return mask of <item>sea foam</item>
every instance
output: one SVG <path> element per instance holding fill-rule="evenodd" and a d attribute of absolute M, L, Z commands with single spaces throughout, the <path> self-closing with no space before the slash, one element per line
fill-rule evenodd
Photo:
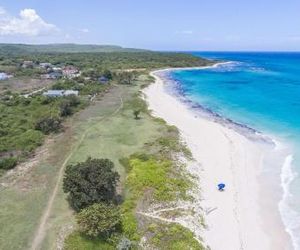
<path fill-rule="evenodd" d="M 285 159 L 281 171 L 281 186 L 283 191 L 282 198 L 279 203 L 279 210 L 281 214 L 286 230 L 289 234 L 291 236 L 294 249 L 296 250 L 300 249 L 300 238 L 298 233 L 300 228 L 300 214 L 293 210 L 290 204 L 292 202 L 293 196 L 290 190 L 291 184 L 298 174 L 293 170 L 292 164 L 293 160 L 293 155 L 288 155 Z"/>

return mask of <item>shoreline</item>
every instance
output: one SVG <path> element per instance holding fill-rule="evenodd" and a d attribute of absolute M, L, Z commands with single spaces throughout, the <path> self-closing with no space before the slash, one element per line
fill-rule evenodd
<path fill-rule="evenodd" d="M 225 63 L 217 63 L 212 66 L 192 68 L 165 69 L 153 71 L 150 75 L 155 78 L 155 83 L 143 90 L 150 109 L 153 110 L 155 116 L 161 117 L 168 123 L 177 127 L 180 131 L 183 139 L 192 152 L 198 167 L 192 174 L 197 175 L 200 179 L 201 194 L 197 198 L 205 212 L 204 217 L 208 228 L 201 231 L 204 242 L 213 250 L 224 249 L 290 249 L 290 241 L 289 236 L 286 232 L 275 201 L 267 197 L 268 205 L 264 206 L 265 200 L 265 185 L 260 184 L 265 159 L 275 145 L 262 140 L 252 140 L 240 132 L 216 119 L 209 119 L 198 114 L 176 96 L 167 92 L 164 87 L 164 79 L 156 73 L 174 70 L 199 69 L 214 67 Z M 225 182 L 227 186 L 225 193 L 217 191 L 216 185 L 220 182 Z M 270 216 L 266 208 L 274 210 Z M 259 247 L 256 243 L 259 238 Z M 257 131 L 253 130 L 255 136 Z"/>
<path fill-rule="evenodd" d="M 188 100 L 176 81 L 173 81 L 173 79 L 165 78 L 165 76 L 157 75 L 157 77 L 163 79 L 164 82 L 171 82 L 171 84 L 177 84 L 178 86 L 175 87 L 171 94 L 173 96 L 180 100 L 180 101 L 190 109 L 192 109 L 198 115 L 203 116 L 211 121 L 216 122 L 228 128 L 232 129 L 251 140 L 257 140 L 271 144 L 276 147 L 277 142 L 270 136 L 263 133 L 247 125 L 233 121 L 233 120 L 222 116 L 210 109 L 203 107 L 201 104 Z M 232 61 L 217 63 L 212 66 L 199 67 L 191 68 L 182 68 L 181 70 L 196 70 L 211 68 L 217 67 L 221 65 L 233 63 Z M 173 71 L 173 67 L 169 69 L 158 70 L 151 72 L 151 75 L 155 74 L 169 71 Z M 174 70 L 179 70 L 181 68 L 175 68 Z"/>

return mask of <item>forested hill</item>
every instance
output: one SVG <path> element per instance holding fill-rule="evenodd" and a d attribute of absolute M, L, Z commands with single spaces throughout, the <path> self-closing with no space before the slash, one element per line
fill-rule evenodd
<path fill-rule="evenodd" d="M 39 45 L 19 44 L 6 44 L 0 43 L 0 54 L 15 54 L 38 53 L 87 53 L 110 52 L 141 52 L 146 50 L 129 48 L 124 48 L 120 46 L 110 45 L 93 45 L 71 44 L 43 44 Z"/>
<path fill-rule="evenodd" d="M 145 68 L 147 69 L 173 67 L 193 67 L 210 65 L 215 62 L 202 58 L 196 57 L 190 54 L 171 52 L 158 52 L 147 50 L 128 48 L 124 48 L 120 46 L 108 45 L 96 45 L 74 44 L 42 44 L 38 45 L 22 44 L 8 44 L 0 43 L 0 73 L 1 71 L 13 74 L 20 71 L 20 68 L 14 68 L 21 65 L 26 60 L 35 62 L 47 62 L 56 65 L 73 65 L 78 67 L 82 70 L 86 68 L 104 68 L 112 70 L 117 69 L 122 69 Z"/>

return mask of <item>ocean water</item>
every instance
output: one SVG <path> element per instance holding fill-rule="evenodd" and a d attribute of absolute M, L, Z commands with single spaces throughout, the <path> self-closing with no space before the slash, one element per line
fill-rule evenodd
<path fill-rule="evenodd" d="M 199 104 L 203 107 L 233 121 L 246 125 L 269 136 L 287 147 L 286 155 L 280 164 L 280 176 L 278 185 L 281 189 L 281 195 L 278 207 L 287 232 L 291 235 L 294 249 L 300 249 L 300 53 L 240 52 L 190 52 L 195 55 L 212 59 L 217 59 L 231 62 L 211 68 L 196 70 L 169 71 L 169 77 L 177 83 L 176 85 L 188 100 Z"/>

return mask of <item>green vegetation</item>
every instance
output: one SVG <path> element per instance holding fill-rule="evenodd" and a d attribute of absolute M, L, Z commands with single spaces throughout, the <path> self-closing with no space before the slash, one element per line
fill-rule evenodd
<path fill-rule="evenodd" d="M 92 238 L 99 237 L 105 239 L 111 236 L 111 234 L 119 230 L 121 222 L 119 208 L 114 205 L 108 205 L 104 203 L 96 203 L 82 210 L 76 217 L 79 229 L 80 232 L 89 237 L 94 237 Z"/>
<path fill-rule="evenodd" d="M 39 53 L 11 54 L 7 55 L 5 52 L 0 50 L 0 70 L 14 75 L 18 77 L 25 76 L 38 77 L 41 73 L 45 73 L 45 70 L 37 67 L 31 68 L 25 68 L 21 67 L 24 61 L 31 61 L 36 64 L 40 62 L 48 62 L 55 66 L 59 67 L 67 65 L 77 66 L 85 77 L 87 72 L 89 76 L 92 72 L 96 72 L 96 77 L 101 71 L 104 76 L 107 70 L 119 73 L 116 76 L 120 75 L 122 79 L 119 83 L 130 84 L 135 76 L 129 73 L 157 68 L 180 67 L 188 67 L 203 66 L 214 63 L 213 62 L 187 54 L 179 53 L 170 53 L 152 52 L 148 51 L 131 53 L 127 52 L 97 53 Z M 121 70 L 128 70 L 125 72 L 119 71 Z"/>
<path fill-rule="evenodd" d="M 135 71 L 126 72 L 126 71 L 124 72 L 119 72 L 114 75 L 114 79 L 115 78 L 117 83 L 120 84 L 130 85 L 136 80 L 138 75 L 139 75 L 139 72 Z"/>
<path fill-rule="evenodd" d="M 149 137 L 139 149 L 139 153 L 135 153 L 128 157 L 123 157 L 118 160 L 126 170 L 125 195 L 125 201 L 120 205 L 121 213 L 121 234 L 130 240 L 133 247 L 148 230 L 146 226 L 140 227 L 136 215 L 136 208 L 141 201 L 161 203 L 170 202 L 182 199 L 190 199 L 186 192 L 193 186 L 189 177 L 186 173 L 183 165 L 176 163 L 174 154 L 181 154 L 188 158 L 190 157 L 190 153 L 182 143 L 180 143 L 178 130 L 172 126 L 167 126 L 164 121 L 151 117 L 147 109 L 145 102 L 135 93 L 124 105 L 124 110 L 125 114 L 134 108 L 139 108 L 143 113 L 143 118 L 136 121 L 147 119 L 146 124 L 152 124 L 158 127 L 158 132 L 154 138 Z M 184 239 L 184 244 L 188 244 L 193 249 L 202 249 L 197 241 L 193 239 L 193 234 L 179 225 L 175 225 L 172 230 L 176 233 L 173 229 L 178 228 L 178 233 L 186 233 L 182 236 Z M 169 247 L 175 246 L 177 250 L 181 246 L 179 240 Z M 67 240 L 67 242 L 73 241 L 74 233 Z M 115 246 L 118 242 L 113 242 L 111 246 Z M 191 244 L 186 242 L 192 239 Z M 165 241 L 165 237 L 160 240 Z M 155 244 L 151 240 L 150 244 Z M 158 238 L 154 241 L 159 242 Z"/>
<path fill-rule="evenodd" d="M 98 83 L 98 78 L 101 76 L 107 77 L 111 84 L 134 85 L 143 71 L 139 71 L 141 68 L 145 70 L 155 68 L 193 66 L 199 66 L 206 65 L 211 62 L 191 55 L 176 53 L 162 53 L 147 51 L 125 49 L 115 46 L 76 45 L 72 44 L 57 45 L 33 45 L 11 44 L 0 44 L 0 70 L 12 74 L 17 78 L 40 78 L 42 74 L 47 73 L 47 69 L 39 66 L 39 62 L 46 62 L 61 68 L 67 65 L 75 66 L 81 71 L 82 75 L 71 79 L 59 79 L 54 82 L 52 89 L 65 89 L 78 90 L 81 96 L 94 96 L 100 93 L 106 93 L 112 85 Z M 53 99 L 45 98 L 39 95 L 26 98 L 19 95 L 13 91 L 4 93 L 0 99 L 0 110 L 1 114 L 0 131 L 1 140 L 0 145 L 0 158 L 16 158 L 20 161 L 27 156 L 43 143 L 46 134 L 59 131 L 61 127 L 62 118 L 69 116 L 79 110 L 81 101 L 74 97 Z M 132 111 L 135 118 L 139 119 L 141 113 L 145 112 L 145 104 L 141 104 L 139 98 L 135 97 L 132 101 Z M 29 62 L 29 66 L 23 67 L 25 61 Z M 10 168 L 13 164 L 2 168 Z"/>
<path fill-rule="evenodd" d="M 127 48 L 123 48 L 119 46 L 109 45 L 91 45 L 69 44 L 57 44 L 39 45 L 17 44 L 0 44 L 0 53 L 15 54 L 21 55 L 19 54 L 34 53 L 77 53 L 79 52 L 84 53 L 111 52 L 132 52 L 143 51 L 143 50 Z"/>
<path fill-rule="evenodd" d="M 99 84 L 99 82 L 98 81 L 94 79 L 86 80 L 81 77 L 76 77 L 78 78 L 70 79 L 62 79 L 58 80 L 52 85 L 52 89 L 61 90 L 65 90 L 69 89 L 74 90 L 78 90 L 81 96 L 92 95 L 98 94 L 102 92 L 107 91 L 110 87 L 110 85 Z"/>
<path fill-rule="evenodd" d="M 10 158 L 5 158 L 0 160 L 0 169 L 5 170 L 11 169 L 15 167 L 17 164 L 17 159 L 14 157 L 8 157 Z"/>
<path fill-rule="evenodd" d="M 122 211 L 122 220 L 123 232 L 125 236 L 134 241 L 138 241 L 140 238 L 140 230 L 138 227 L 138 222 L 135 215 L 135 210 L 138 203 L 145 198 L 144 195 L 147 194 L 147 200 L 151 200 L 155 202 L 169 202 L 181 199 L 189 199 L 187 192 L 192 186 L 191 182 L 183 169 L 172 160 L 172 154 L 174 151 L 170 148 L 167 150 L 163 150 L 158 143 L 158 139 L 155 142 L 146 144 L 147 152 L 153 152 L 152 156 L 144 153 L 134 154 L 129 158 L 123 158 L 119 160 L 124 166 L 128 173 L 127 175 L 126 188 L 128 192 L 125 202 L 121 205 Z M 167 129 L 163 136 L 169 136 L 168 133 L 168 126 L 164 125 Z M 181 146 L 183 153 L 185 147 Z"/>
<path fill-rule="evenodd" d="M 60 119 L 57 117 L 46 117 L 38 119 L 35 125 L 35 129 L 40 131 L 44 133 L 45 134 L 55 133 L 59 131 L 61 128 L 61 119 Z"/>
<path fill-rule="evenodd" d="M 135 119 L 140 119 L 139 114 L 140 116 L 140 110 L 134 110 L 133 112 Z"/>
<path fill-rule="evenodd" d="M 182 226 L 174 223 L 163 225 L 156 223 L 152 223 L 148 228 L 149 232 L 151 235 L 151 242 L 155 247 L 159 249 L 170 250 L 180 250 L 184 249 L 195 250 L 205 250 L 194 237 L 193 233 L 188 230 Z"/>
<path fill-rule="evenodd" d="M 111 244 L 100 238 L 94 239 L 89 238 L 83 235 L 78 232 L 76 232 L 72 234 L 65 240 L 64 246 L 64 250 L 103 250 L 115 250 L 116 248 L 115 246 Z"/>
<path fill-rule="evenodd" d="M 60 116 L 63 117 L 69 116 L 73 114 L 74 110 L 74 106 L 75 107 L 79 106 L 80 102 L 79 98 L 75 96 L 69 96 L 65 98 L 61 101 L 61 102 L 59 106 L 60 110 Z"/>
<path fill-rule="evenodd" d="M 188 181 L 182 177 L 175 173 L 174 165 L 168 160 L 161 161 L 149 158 L 147 160 L 139 158 L 134 158 L 130 160 L 130 170 L 128 174 L 127 181 L 128 187 L 130 187 L 131 194 L 134 196 L 140 196 L 148 189 L 152 189 L 154 198 L 159 201 L 172 201 L 178 198 L 185 197 L 186 192 L 190 186 Z"/>
<path fill-rule="evenodd" d="M 0 51 L 0 70 L 14 74 L 16 78 L 23 77 L 40 77 L 41 69 L 29 68 L 23 69 L 20 65 L 25 59 L 37 62 L 49 62 L 56 66 L 73 65 L 79 68 L 82 74 L 79 78 L 54 80 L 54 88 L 79 90 L 81 95 L 79 104 L 65 97 L 49 99 L 37 94 L 25 99 L 14 91 L 5 93 L 0 100 L 0 134 L 1 138 L 0 165 L 4 169 L 10 168 L 33 151 L 37 146 L 42 144 L 47 134 L 58 131 L 65 131 L 54 136 L 28 165 L 22 175 L 11 181 L 3 178 L 0 182 L 9 183 L 1 190 L 0 219 L 1 234 L 0 241 L 0 249 L 20 249 L 29 248 L 57 179 L 57 175 L 67 162 L 69 166 L 75 166 L 85 161 L 89 156 L 95 159 L 110 159 L 114 165 L 114 171 L 119 172 L 118 194 L 122 195 L 123 201 L 118 207 L 120 211 L 121 228 L 106 239 L 102 237 L 87 237 L 87 231 L 76 228 L 76 222 L 63 191 L 63 183 L 61 182 L 47 221 L 45 236 L 41 249 L 56 249 L 58 244 L 62 247 L 62 239 L 69 234 L 65 241 L 64 249 L 115 249 L 120 246 L 134 249 L 141 237 L 146 235 L 148 244 L 155 248 L 162 248 L 160 246 L 175 247 L 176 237 L 189 246 L 194 247 L 193 235 L 186 229 L 172 231 L 172 235 L 163 230 L 169 224 L 159 223 L 157 232 L 168 235 L 168 237 L 155 236 L 151 231 L 150 223 L 157 223 L 136 213 L 142 208 L 155 203 L 165 203 L 179 199 L 188 199 L 187 190 L 192 185 L 183 165 L 176 162 L 176 154 L 189 156 L 190 152 L 179 141 L 178 131 L 173 127 L 167 126 L 162 120 L 151 117 L 144 101 L 139 96 L 140 87 L 145 86 L 153 80 L 145 74 L 153 68 L 192 66 L 201 66 L 209 62 L 189 55 L 173 53 L 139 52 L 131 53 L 125 52 L 103 53 L 13 53 L 8 56 Z M 83 202 L 78 208 L 91 209 L 89 205 L 98 204 L 101 199 L 91 199 L 84 197 Z M 96 80 L 102 74 L 110 80 L 108 84 L 100 84 Z M 96 171 L 94 187 L 96 187 L 102 175 Z M 86 106 L 86 100 L 92 97 L 87 95 L 93 95 L 92 105 Z M 84 107 L 77 115 L 65 119 L 65 117 L 73 114 Z M 100 232 L 96 222 L 93 232 Z M 72 233 L 67 229 L 72 226 L 76 229 Z M 173 237 L 174 244 L 168 243 L 168 239 Z M 156 172 L 163 177 L 155 178 Z M 137 120 L 134 111 L 139 111 Z M 60 130 L 60 120 L 64 129 Z M 76 191 L 76 185 L 72 186 Z"/>
<path fill-rule="evenodd" d="M 73 246 L 77 243 L 86 247 L 80 249 L 93 249 L 94 244 L 98 244 L 99 248 L 105 249 L 106 243 L 115 248 L 120 242 L 120 238 L 125 237 L 130 243 L 133 248 L 140 239 L 142 235 L 149 235 L 148 223 L 145 223 L 143 227 L 140 226 L 136 216 L 136 207 L 142 202 L 167 202 L 174 201 L 178 199 L 187 199 L 191 198 L 187 194 L 188 189 L 192 187 L 192 183 L 181 164 L 177 164 L 174 159 L 174 154 L 182 154 L 190 158 L 190 153 L 183 144 L 179 142 L 179 134 L 177 129 L 172 126 L 167 126 L 163 120 L 151 117 L 144 102 L 135 91 L 139 89 L 135 87 L 131 87 L 131 91 L 135 89 L 132 94 L 127 96 L 128 100 L 124 102 L 123 108 L 120 114 L 101 123 L 101 130 L 99 125 L 97 125 L 98 129 L 91 133 L 90 139 L 86 141 L 80 151 L 95 155 L 93 148 L 92 138 L 97 134 L 101 133 L 101 139 L 102 143 L 97 145 L 100 154 L 115 160 L 119 156 L 119 161 L 125 169 L 125 173 L 121 171 L 122 175 L 121 180 L 124 180 L 124 175 L 127 176 L 124 184 L 125 190 L 125 201 L 120 205 L 121 217 L 121 231 L 117 238 L 113 241 L 109 239 L 105 241 L 97 239 L 89 239 L 75 231 L 66 240 L 66 250 L 69 246 Z M 191 249 L 201 249 L 199 243 L 193 239 L 193 234 L 187 230 L 176 224 L 175 226 L 182 229 L 174 232 L 174 238 L 177 231 L 179 235 L 184 232 L 183 241 L 186 246 L 191 246 Z M 137 120 L 132 117 L 132 110 L 137 109 L 141 110 L 142 118 Z M 160 238 L 153 241 L 149 237 L 149 244 L 156 245 Z M 133 149 L 126 153 L 122 150 L 123 146 L 127 149 Z M 176 245 L 180 246 L 180 242 L 174 243 L 171 247 Z M 162 237 L 161 239 L 162 243 L 167 239 Z M 162 229 L 168 225 L 161 224 Z"/>
<path fill-rule="evenodd" d="M 103 202 L 116 202 L 116 185 L 119 179 L 119 174 L 113 170 L 114 166 L 113 162 L 107 159 L 95 159 L 89 158 L 84 162 L 78 163 L 74 165 L 70 165 L 66 167 L 65 176 L 63 182 L 63 186 L 64 192 L 68 193 L 68 200 L 72 208 L 76 211 L 80 211 L 80 210 L 96 203 Z"/>
<path fill-rule="evenodd" d="M 124 96 L 125 101 L 130 89 L 118 87 L 114 88 L 103 97 L 95 100 L 94 105 L 91 105 L 82 110 L 76 115 L 71 117 L 64 122 L 64 133 L 53 136 L 53 139 L 47 141 L 37 152 L 36 156 L 32 161 L 24 162 L 25 166 L 29 171 L 21 172 L 24 176 L 9 178 L 5 175 L 0 180 L 6 187 L 1 186 L 0 221 L 0 249 L 30 249 L 33 235 L 35 234 L 39 222 L 55 184 L 57 177 L 59 171 L 67 157 L 71 154 L 70 164 L 74 164 L 81 161 L 85 161 L 88 156 L 111 158 L 111 153 L 119 154 L 120 148 L 125 146 L 117 142 L 118 138 L 108 139 L 111 132 L 105 130 L 111 124 L 113 130 L 119 130 L 121 134 L 125 132 L 116 127 L 116 120 L 111 121 L 109 118 L 120 106 L 120 96 Z M 75 224 L 75 219 L 64 194 L 61 182 L 60 185 L 59 192 L 55 199 L 50 218 L 47 223 L 47 229 L 46 237 L 41 248 L 44 249 L 57 249 L 57 237 L 65 227 Z M 136 149 L 129 147 L 125 147 L 131 152 Z M 118 165 L 117 169 L 122 170 Z M 80 138 L 84 138 L 81 143 Z M 80 249 L 90 249 L 84 247 Z M 118 164 L 117 159 L 114 163 Z M 87 241 L 86 237 L 82 239 Z M 79 143 L 80 147 L 76 148 Z"/>
<path fill-rule="evenodd" d="M 61 108 L 64 103 L 68 103 L 68 110 L 69 114 L 76 112 L 84 105 L 82 101 L 77 98 L 75 102 L 73 97 L 55 98 L 48 98 L 41 96 L 35 96 L 30 98 L 26 98 L 21 96 L 14 95 L 10 97 L 12 98 L 0 100 L 0 134 L 1 138 L 0 143 L 0 157 L 2 161 L 10 161 L 7 159 L 22 160 L 43 143 L 46 134 L 59 131 L 61 127 L 61 118 L 66 115 L 61 112 Z M 0 169 L 6 169 L 15 165 L 15 163 L 5 167 L 0 163 Z"/>

